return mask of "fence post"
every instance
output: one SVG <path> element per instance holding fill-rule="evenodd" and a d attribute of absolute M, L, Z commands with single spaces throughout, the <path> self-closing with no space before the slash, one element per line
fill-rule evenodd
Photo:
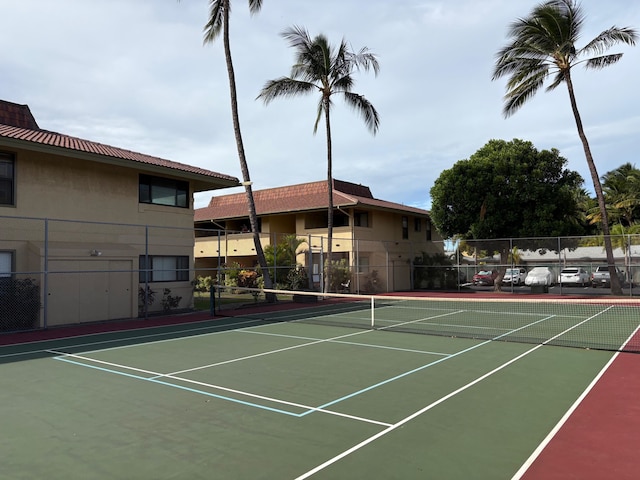
<path fill-rule="evenodd" d="M 48 326 L 48 259 L 49 249 L 48 238 L 49 240 L 48 229 L 49 227 L 48 218 L 44 218 L 44 256 L 43 263 L 44 261 L 43 269 L 44 267 L 43 278 L 43 327 L 45 330 Z"/>

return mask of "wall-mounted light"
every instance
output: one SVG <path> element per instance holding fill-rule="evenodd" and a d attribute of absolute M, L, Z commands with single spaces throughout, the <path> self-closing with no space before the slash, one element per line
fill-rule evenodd
<path fill-rule="evenodd" d="M 102 252 L 96 249 L 94 249 L 89 251 L 89 255 L 94 257 L 101 256 L 102 254 Z"/>

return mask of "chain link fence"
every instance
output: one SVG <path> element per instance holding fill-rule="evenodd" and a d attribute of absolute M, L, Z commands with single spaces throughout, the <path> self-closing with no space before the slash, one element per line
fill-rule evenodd
<path fill-rule="evenodd" d="M 195 308 L 208 308 L 207 293 L 212 283 L 243 286 L 260 285 L 261 277 L 257 264 L 253 236 L 250 232 L 183 228 L 31 218 L 0 217 L 0 332 L 18 331 L 91 322 L 100 322 L 191 310 Z M 331 269 L 329 291 L 371 294 L 409 290 L 460 291 L 495 288 L 496 283 L 504 290 L 523 291 L 523 284 L 536 268 L 549 270 L 549 285 L 555 288 L 554 293 L 576 293 L 574 285 L 560 281 L 564 269 L 578 269 L 580 286 L 596 286 L 599 294 L 609 293 L 607 282 L 593 283 L 593 275 L 607 263 L 602 237 L 545 238 L 456 241 L 412 242 L 405 240 L 353 239 L 349 232 L 337 229 L 333 239 L 330 267 L 324 268 L 328 263 L 328 239 L 322 236 L 279 233 L 260 233 L 260 239 L 275 287 L 300 290 L 324 291 L 327 268 Z M 614 263 L 620 273 L 624 295 L 637 296 L 640 282 L 640 235 L 611 236 L 614 249 Z M 523 272 L 516 279 L 505 283 L 507 272 L 512 269 Z M 482 270 L 490 273 L 486 284 L 474 279 Z"/>

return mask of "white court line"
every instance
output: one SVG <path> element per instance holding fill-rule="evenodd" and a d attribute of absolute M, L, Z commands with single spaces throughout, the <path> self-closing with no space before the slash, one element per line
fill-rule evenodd
<path fill-rule="evenodd" d="M 342 344 L 346 345 L 367 347 L 374 348 L 392 350 L 413 353 L 443 356 L 448 356 L 452 354 L 446 353 L 411 349 L 381 345 L 370 344 L 357 342 L 337 341 L 331 341 L 330 343 Z M 321 340 L 314 337 L 306 337 L 294 335 L 288 335 L 257 331 L 246 329 L 240 329 L 239 332 L 253 334 L 288 338 L 304 340 Z"/>
<path fill-rule="evenodd" d="M 286 347 L 257 354 L 245 356 L 210 364 L 177 371 L 166 374 L 165 376 L 170 376 L 199 370 L 222 365 L 233 363 L 249 359 L 259 358 L 260 357 L 313 345 L 324 343 L 330 343 L 338 339 L 345 338 L 370 332 L 370 330 L 361 330 L 347 334 L 313 341 L 292 346 Z"/>
<path fill-rule="evenodd" d="M 617 351 L 606 364 L 585 390 L 578 398 L 540 444 L 534 451 L 512 478 L 512 480 L 519 480 L 532 465 L 542 452 L 568 420 L 573 413 L 583 401 L 610 367 L 621 352 Z M 640 329 L 640 325 L 622 344 L 625 345 L 637 334 Z"/>
<path fill-rule="evenodd" d="M 428 405 L 408 416 L 396 423 L 335 456 L 314 468 L 299 476 L 294 480 L 304 480 L 364 447 L 369 444 L 395 430 L 407 423 L 451 398 L 483 381 L 484 380 L 544 346 L 548 343 L 598 316 L 611 308 L 610 307 L 563 331 L 547 340 L 544 343 L 537 345 L 514 358 L 490 371 L 469 383 L 442 397 L 436 401 Z"/>
<path fill-rule="evenodd" d="M 308 411 L 313 410 L 332 415 L 384 426 L 389 426 L 389 423 L 334 411 L 283 400 L 221 386 L 175 376 L 171 375 L 164 375 L 156 372 L 86 357 L 79 355 L 63 353 L 51 350 L 49 352 L 60 356 L 55 359 L 80 366 L 85 366 L 82 362 L 68 360 L 67 357 L 91 363 L 109 366 L 110 367 L 151 375 L 151 377 L 133 377 L 138 379 L 157 383 L 178 388 L 179 386 L 164 382 L 160 382 L 159 378 L 170 378 L 170 379 L 226 392 L 270 402 L 300 408 Z M 121 374 L 117 370 L 105 369 L 101 370 L 115 374 Z M 300 414 L 292 414 L 295 416 L 300 417 Z M 198 393 L 195 389 L 190 391 Z M 233 401 L 232 397 L 227 399 Z"/>

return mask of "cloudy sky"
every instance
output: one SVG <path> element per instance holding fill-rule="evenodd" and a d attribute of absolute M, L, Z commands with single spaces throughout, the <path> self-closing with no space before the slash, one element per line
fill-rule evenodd
<path fill-rule="evenodd" d="M 528 15 L 536 0 L 265 0 L 260 14 L 250 17 L 247 0 L 232 0 L 232 51 L 238 86 L 241 125 L 254 189 L 259 189 L 326 179 L 326 155 L 324 130 L 313 136 L 317 95 L 277 100 L 266 106 L 255 98 L 267 80 L 289 74 L 294 52 L 279 34 L 292 25 L 304 26 L 312 36 L 323 33 L 336 45 L 344 37 L 355 51 L 365 46 L 378 56 L 381 73 L 357 73 L 354 91 L 366 96 L 380 112 L 380 133 L 373 137 L 356 114 L 337 98 L 333 118 L 334 178 L 368 185 L 376 198 L 429 209 L 429 191 L 441 171 L 470 156 L 490 140 L 519 138 L 533 142 L 538 149 L 558 148 L 573 170 L 580 171 L 589 190 L 592 185 L 564 86 L 550 93 L 541 91 L 514 115 L 506 120 L 501 113 L 506 80 L 490 81 L 496 52 L 507 43 L 506 28 L 514 19 Z M 0 33 L 0 99 L 29 105 L 41 128 L 173 160 L 241 177 L 231 124 L 227 78 L 221 41 L 204 47 L 201 34 L 208 15 L 208 0 L 0 0 L 3 23 Z M 617 45 L 609 53 L 624 52 L 621 62 L 601 71 L 574 70 L 574 80 L 579 106 L 600 176 L 628 161 L 640 167 L 640 112 L 637 87 L 640 77 L 640 46 Z M 587 17 L 580 46 L 613 25 L 640 28 L 640 2 L 625 0 L 582 0 Z M 196 195 L 196 208 L 206 205 L 211 193 Z"/>

